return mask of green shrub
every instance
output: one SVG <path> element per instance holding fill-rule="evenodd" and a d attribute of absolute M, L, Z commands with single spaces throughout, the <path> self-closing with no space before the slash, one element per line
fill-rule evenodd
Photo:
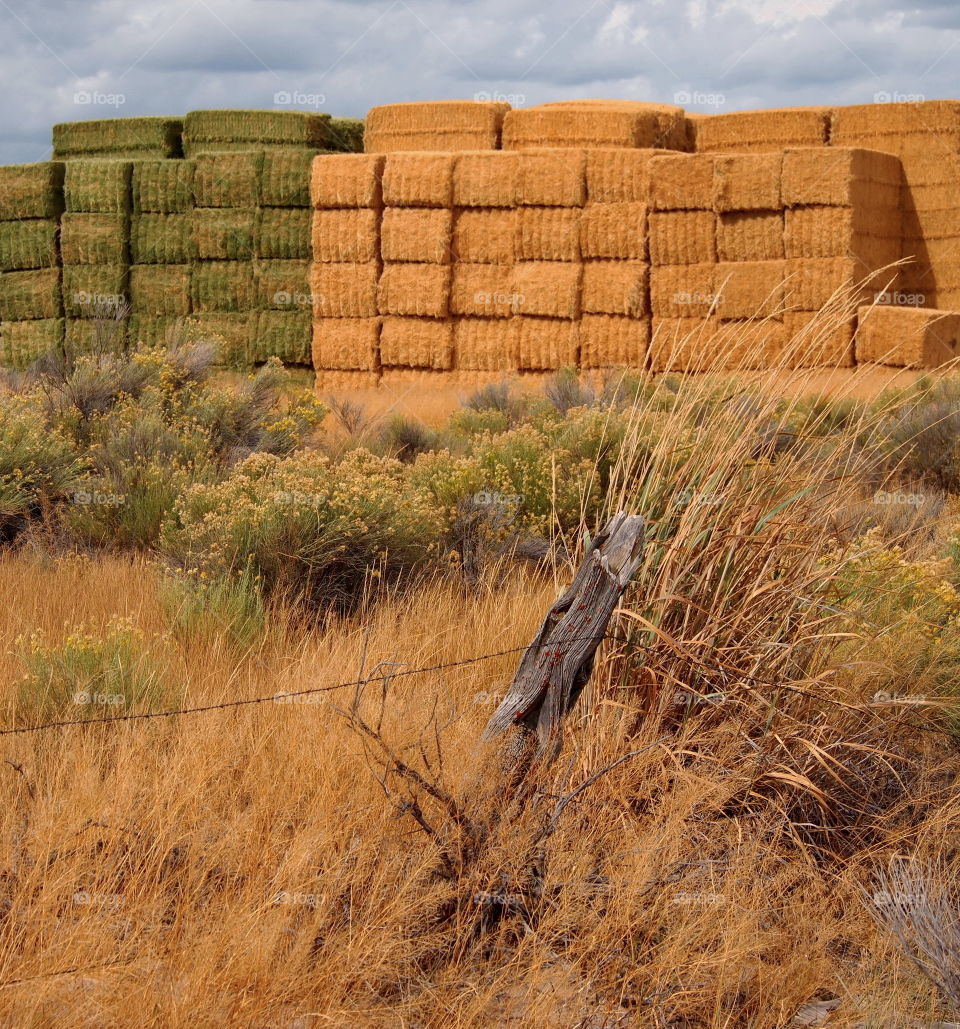
<path fill-rule="evenodd" d="M 160 599 L 173 635 L 180 640 L 188 641 L 192 638 L 206 644 L 213 638 L 224 638 L 241 649 L 249 648 L 264 635 L 266 620 L 264 605 L 255 576 L 248 573 L 232 577 L 224 575 L 211 580 L 203 573 L 192 575 L 174 572 L 166 576 L 161 586 Z"/>

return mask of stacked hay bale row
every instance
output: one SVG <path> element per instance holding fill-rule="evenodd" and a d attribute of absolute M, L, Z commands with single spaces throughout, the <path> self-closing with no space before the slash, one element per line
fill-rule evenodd
<path fill-rule="evenodd" d="M 360 119 L 334 118 L 328 114 L 295 111 L 257 110 L 199 110 L 188 113 L 183 124 L 183 153 L 188 157 L 214 152 L 281 150 L 299 149 L 316 151 L 353 152 L 363 149 L 363 123 Z"/>
<path fill-rule="evenodd" d="M 63 338 L 63 310 L 59 256 L 58 224 L 63 205 L 63 184 L 64 166 L 60 161 L 0 167 L 0 365 L 22 368 L 50 349 L 61 345 Z"/>
<path fill-rule="evenodd" d="M 690 146 L 684 110 L 679 106 L 632 101 L 599 100 L 575 100 L 550 103 L 531 108 L 510 110 L 505 114 L 501 144 L 505 150 L 567 147 L 687 150 Z"/>
<path fill-rule="evenodd" d="M 167 159 L 183 157 L 182 142 L 183 120 L 164 117 L 106 119 L 63 123 L 53 126 L 53 160 L 70 160 L 78 158 L 102 158 L 132 160 L 139 159 Z"/>
<path fill-rule="evenodd" d="M 858 363 L 872 363 L 911 368 L 930 369 L 960 357 L 960 312 L 910 307 L 872 305 L 860 309 L 856 346 Z"/>
<path fill-rule="evenodd" d="M 367 114 L 363 148 L 368 153 L 385 153 L 409 151 L 451 151 L 500 150 L 503 121 L 511 106 L 507 103 L 466 101 L 435 101 L 385 105 L 372 108 Z"/>
<path fill-rule="evenodd" d="M 828 146 L 830 142 L 832 109 L 828 107 L 796 107 L 748 111 L 711 115 L 686 115 L 691 148 L 699 153 L 763 153 L 780 151 L 787 148 Z"/>

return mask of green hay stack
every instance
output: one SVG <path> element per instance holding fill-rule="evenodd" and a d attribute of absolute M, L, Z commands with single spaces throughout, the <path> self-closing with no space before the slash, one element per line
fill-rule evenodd
<path fill-rule="evenodd" d="M 185 155 L 191 157 L 204 152 L 221 151 L 285 149 L 340 150 L 356 145 L 357 131 L 351 119 L 332 119 L 329 114 L 270 110 L 202 110 L 188 113 L 184 122 L 183 142 Z"/>
<path fill-rule="evenodd" d="M 143 213 L 162 214 L 187 213 L 192 209 L 194 201 L 194 184 L 195 162 L 188 160 L 153 160 L 133 162 L 132 182 L 132 208 L 135 214 Z"/>
<path fill-rule="evenodd" d="M 120 118 L 61 123 L 53 127 L 54 160 L 69 160 L 79 158 L 145 159 L 167 159 L 183 157 L 182 142 L 183 122 L 179 119 L 163 117 L 144 117 L 140 118 Z"/>
<path fill-rule="evenodd" d="M 62 349 L 64 341 L 64 319 L 60 317 L 52 319 L 45 319 L 14 321 L 4 320 L 0 326 L 0 365 L 16 369 L 25 369 L 48 352 Z"/>

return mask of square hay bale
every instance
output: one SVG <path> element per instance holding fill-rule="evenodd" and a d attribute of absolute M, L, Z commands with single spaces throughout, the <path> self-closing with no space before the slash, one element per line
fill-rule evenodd
<path fill-rule="evenodd" d="M 503 121 L 503 150 L 550 147 L 619 148 L 650 148 L 685 149 L 686 133 L 683 108 L 670 105 L 625 101 L 569 101 L 508 111 Z"/>
<path fill-rule="evenodd" d="M 378 261 L 380 256 L 380 216 L 377 210 L 370 208 L 347 208 L 343 209 L 316 209 L 312 215 L 312 256 L 315 261 L 325 263 L 368 263 Z"/>
<path fill-rule="evenodd" d="M 711 155 L 697 154 L 672 154 L 653 157 L 649 163 L 649 177 L 650 181 L 649 202 L 652 211 L 668 211 L 689 210 L 712 211 L 714 204 L 714 170 L 715 160 Z"/>
<path fill-rule="evenodd" d="M 646 363 L 650 340 L 650 320 L 588 313 L 580 321 L 580 367 L 586 369 L 598 369 L 624 367 L 644 369 Z"/>
<path fill-rule="evenodd" d="M 257 213 L 255 209 L 232 208 L 198 208 L 192 214 L 192 222 L 195 251 L 199 259 L 230 260 L 236 261 L 252 259 L 256 251 L 257 227 Z"/>
<path fill-rule="evenodd" d="M 903 181 L 906 188 L 911 191 L 933 187 L 955 186 L 960 179 L 960 154 L 944 152 L 938 144 L 937 150 L 931 150 L 929 138 L 924 141 L 916 141 L 910 147 L 906 144 L 896 145 L 894 141 L 882 143 L 890 148 L 901 160 L 903 171 Z"/>
<path fill-rule="evenodd" d="M 249 354 L 250 360 L 255 363 L 265 362 L 272 357 L 277 357 L 286 365 L 311 366 L 312 317 L 309 309 L 280 311 L 276 310 L 261 311 L 257 317 L 254 339 Z"/>
<path fill-rule="evenodd" d="M 382 206 L 382 182 L 385 160 L 382 155 L 359 154 L 332 154 L 316 156 L 311 163 L 310 178 L 310 202 L 315 209 L 337 208 L 378 208 Z"/>
<path fill-rule="evenodd" d="M 343 117 L 331 117 L 330 132 L 332 139 L 329 148 L 335 151 L 350 152 L 364 152 L 365 121 L 359 118 Z"/>
<path fill-rule="evenodd" d="M 331 395 L 376 389 L 380 386 L 380 371 L 349 371 L 317 370 L 315 390 L 326 395 Z"/>
<path fill-rule="evenodd" d="M 784 219 L 782 211 L 740 211 L 720 214 L 717 223 L 717 256 L 719 261 L 762 261 L 782 259 L 785 255 L 784 242 Z"/>
<path fill-rule="evenodd" d="M 718 296 L 716 313 L 722 320 L 766 318 L 782 318 L 784 307 L 784 282 L 787 272 L 786 262 L 775 261 L 764 261 L 722 262 L 717 265 L 715 283 Z"/>
<path fill-rule="evenodd" d="M 960 195 L 957 204 L 948 208 L 935 210 L 918 210 L 909 208 L 901 212 L 901 236 L 905 242 L 918 243 L 926 240 L 947 239 L 960 237 Z"/>
<path fill-rule="evenodd" d="M 379 351 L 382 319 L 378 317 L 362 318 L 324 318 L 313 321 L 312 344 L 312 363 L 316 370 L 353 371 L 378 371 L 380 366 Z"/>
<path fill-rule="evenodd" d="M 256 254 L 260 259 L 294 260 L 311 258 L 312 252 L 312 229 L 314 212 L 307 208 L 262 208 L 259 213 L 256 238 Z"/>
<path fill-rule="evenodd" d="M 707 371 L 737 371 L 773 369 L 784 367 L 788 336 L 783 322 L 769 319 L 720 320 L 711 343 L 711 356 Z"/>
<path fill-rule="evenodd" d="M 856 359 L 858 363 L 875 363 L 907 368 L 936 368 L 960 355 L 960 312 L 933 309 L 876 306 L 861 308 L 858 313 L 858 326 L 856 336 Z"/>
<path fill-rule="evenodd" d="M 900 194 L 900 207 L 904 214 L 911 213 L 951 210 L 955 208 L 958 188 L 960 184 L 960 177 L 948 182 L 919 186 L 902 186 Z"/>
<path fill-rule="evenodd" d="M 0 322 L 56 319 L 63 317 L 63 308 L 61 288 L 61 272 L 59 268 L 8 272 L 0 275 Z"/>
<path fill-rule="evenodd" d="M 144 214 L 132 216 L 130 224 L 130 257 L 134 264 L 181 264 L 196 259 L 198 254 L 194 233 L 193 213 L 175 214 Z"/>
<path fill-rule="evenodd" d="M 646 260 L 648 253 L 647 206 L 643 202 L 624 202 L 600 203 L 589 202 L 582 210 L 580 222 L 580 252 L 583 258 L 616 258 L 628 260 Z"/>
<path fill-rule="evenodd" d="M 314 149 L 264 151 L 261 170 L 260 191 L 260 203 L 266 207 L 306 208 L 311 206 L 310 192 L 312 163 L 318 155 Z"/>
<path fill-rule="evenodd" d="M 519 320 L 515 318 L 499 319 L 477 318 L 456 318 L 454 322 L 454 339 L 455 363 L 458 370 L 476 372 L 509 372 L 518 369 L 519 353 Z"/>
<path fill-rule="evenodd" d="M 157 317 L 175 317 L 189 314 L 191 309 L 191 270 L 189 265 L 148 265 L 133 265 L 129 270 L 129 298 L 132 311 L 139 314 Z"/>
<path fill-rule="evenodd" d="M 590 260 L 583 264 L 582 309 L 585 313 L 617 315 L 639 318 L 649 313 L 649 265 L 642 261 Z"/>
<path fill-rule="evenodd" d="M 131 191 L 133 212 L 140 213 L 170 214 L 189 212 L 193 206 L 195 163 L 190 160 L 145 160 L 133 162 Z"/>
<path fill-rule="evenodd" d="M 122 214 L 66 213 L 61 218 L 60 246 L 63 264 L 126 264 L 128 259 L 129 216 Z"/>
<path fill-rule="evenodd" d="M 696 144 L 698 152 L 760 153 L 781 150 L 787 147 L 816 146 L 826 147 L 830 139 L 831 109 L 826 107 L 796 107 L 792 108 L 769 109 L 712 115 L 697 121 Z"/>
<path fill-rule="evenodd" d="M 102 314 L 109 317 L 124 310 L 128 303 L 128 267 L 124 265 L 102 265 L 84 264 L 65 266 L 62 270 L 62 292 L 64 312 L 68 318 L 86 318 Z"/>
<path fill-rule="evenodd" d="M 515 251 L 517 261 L 578 261 L 580 257 L 580 227 L 581 209 L 569 207 L 519 207 L 518 212 L 517 241 Z"/>
<path fill-rule="evenodd" d="M 64 188 L 65 209 L 69 212 L 80 212 L 118 214 L 130 213 L 132 202 L 132 181 L 133 165 L 131 161 L 81 159 L 68 161 L 65 165 Z"/>
<path fill-rule="evenodd" d="M 518 314 L 555 318 L 578 319 L 580 314 L 580 297 L 583 266 L 578 262 L 544 262 L 531 261 L 516 263 L 512 279 L 513 311 Z"/>
<path fill-rule="evenodd" d="M 413 368 L 397 368 L 384 365 L 381 369 L 379 388 L 386 391 L 402 391 L 407 394 L 413 390 L 429 392 L 433 390 L 445 389 L 455 384 L 451 380 L 454 373 L 443 370 L 437 370 Z"/>
<path fill-rule="evenodd" d="M 219 260 L 194 262 L 192 266 L 191 283 L 191 298 L 193 309 L 199 312 L 244 312 L 254 308 L 256 296 L 252 261 L 241 261 Z"/>
<path fill-rule="evenodd" d="M 834 257 L 834 258 L 787 259 L 787 276 L 784 283 L 784 295 L 787 308 L 805 312 L 817 312 L 829 304 L 831 309 L 835 307 L 854 308 L 877 291 L 885 288 L 886 282 L 882 275 L 856 258 Z"/>
<path fill-rule="evenodd" d="M 831 138 L 831 144 L 839 146 L 856 145 L 862 137 L 911 136 L 928 136 L 944 133 L 960 133 L 960 102 L 953 100 L 935 100 L 920 102 L 882 103 L 842 106 L 834 110 Z"/>
<path fill-rule="evenodd" d="M 586 199 L 586 153 L 580 150 L 545 150 L 519 152 L 518 189 L 520 205 L 582 207 Z"/>
<path fill-rule="evenodd" d="M 521 316 L 517 318 L 518 328 L 517 344 L 518 368 L 523 371 L 552 371 L 567 367 L 576 367 L 579 361 L 579 322 L 556 318 Z"/>
<path fill-rule="evenodd" d="M 386 262 L 417 262 L 437 264 L 449 264 L 452 256 L 453 211 L 448 209 L 430 208 L 408 208 L 386 207 L 383 212 L 381 228 L 381 257 Z"/>
<path fill-rule="evenodd" d="M 500 149 L 501 130 L 505 114 L 511 108 L 507 103 L 448 100 L 444 101 L 401 103 L 377 106 L 368 111 L 365 127 L 364 145 L 367 153 L 385 153 L 399 151 L 460 151 Z"/>
<path fill-rule="evenodd" d="M 63 348 L 64 330 L 64 319 L 60 317 L 51 319 L 27 320 L 4 320 L 0 326 L 0 367 L 24 370 L 41 357 L 52 351 L 60 352 Z"/>
<path fill-rule="evenodd" d="M 380 343 L 380 359 L 383 366 L 441 370 L 450 370 L 453 366 L 454 342 L 454 324 L 452 319 L 411 318 L 407 317 L 386 317 L 383 322 Z"/>
<path fill-rule="evenodd" d="M 656 265 L 696 264 L 716 261 L 717 216 L 711 211 L 692 210 L 688 211 L 670 211 L 650 212 L 648 221 L 650 263 Z"/>
<path fill-rule="evenodd" d="M 457 154 L 454 167 L 453 204 L 458 207 L 485 208 L 512 208 L 520 202 L 520 157 L 515 153 L 498 151 Z"/>
<path fill-rule="evenodd" d="M 857 256 L 874 265 L 887 263 L 899 259 L 900 213 L 896 208 L 816 206 L 787 208 L 784 217 L 784 239 L 785 253 L 788 258 L 803 258 Z"/>
<path fill-rule="evenodd" d="M 117 118 L 61 123 L 53 126 L 52 137 L 55 159 L 89 157 L 106 157 L 123 158 L 135 152 L 142 158 L 170 159 L 182 156 L 182 141 L 183 121 L 177 118 L 155 117 Z"/>
<path fill-rule="evenodd" d="M 650 190 L 650 163 L 654 157 L 667 155 L 669 151 L 658 149 L 640 149 L 634 150 L 612 149 L 589 149 L 586 154 L 587 200 L 592 203 L 605 203 L 648 202 Z"/>
<path fill-rule="evenodd" d="M 73 318 L 69 317 L 64 320 L 64 349 L 69 354 L 102 353 L 116 353 L 122 351 L 129 344 L 129 319 L 121 317 L 115 318 L 81 317 Z"/>
<path fill-rule="evenodd" d="M 399 207 L 431 207 L 450 208 L 453 204 L 453 177 L 456 155 L 451 153 L 392 153 L 387 156 L 384 167 L 382 184 L 384 205 Z"/>
<path fill-rule="evenodd" d="M 0 166 L 0 221 L 27 219 L 57 219 L 64 209 L 63 187 L 65 166 L 63 162 L 49 161 L 35 163 Z"/>
<path fill-rule="evenodd" d="M 719 299 L 716 284 L 717 265 L 713 262 L 700 264 L 668 266 L 652 266 L 649 273 L 650 287 L 650 309 L 653 317 L 674 319 L 703 318 L 715 315 Z"/>
<path fill-rule="evenodd" d="M 251 351 L 254 343 L 257 326 L 257 312 L 195 312 L 190 315 L 176 319 L 174 325 L 174 338 L 190 342 L 210 342 L 216 347 L 219 361 L 222 365 L 235 368 L 249 368 Z"/>
<path fill-rule="evenodd" d="M 450 300 L 450 312 L 455 315 L 471 315 L 479 317 L 498 318 L 508 317 L 513 313 L 515 296 L 513 288 L 513 265 L 456 263 L 453 267 Z"/>
<path fill-rule="evenodd" d="M 788 312 L 784 317 L 784 326 L 787 338 L 785 361 L 790 368 L 848 368 L 854 365 L 854 341 L 856 326 L 856 318 L 837 319 L 807 312 Z"/>
<path fill-rule="evenodd" d="M 378 315 L 377 298 L 381 267 L 378 261 L 366 262 L 316 263 L 311 268 L 311 291 L 315 317 L 343 319 L 358 318 L 374 318 Z"/>
<path fill-rule="evenodd" d="M 423 317 L 444 318 L 448 315 L 451 286 L 451 271 L 449 266 L 418 263 L 391 263 L 384 265 L 378 292 L 378 309 L 380 314 Z"/>
<path fill-rule="evenodd" d="M 233 153 L 202 153 L 195 158 L 194 185 L 195 207 L 200 208 L 254 208 L 260 203 L 260 183 L 264 159 L 263 151 L 242 151 Z"/>
<path fill-rule="evenodd" d="M 256 307 L 262 309 L 291 310 L 301 310 L 311 311 L 313 306 L 310 290 L 310 261 L 294 260 L 257 261 L 254 267 L 256 297 Z"/>
<path fill-rule="evenodd" d="M 147 346 L 168 345 L 178 340 L 177 328 L 179 319 L 175 317 L 159 317 L 132 313 L 128 321 L 129 339 L 132 344 L 142 344 Z"/>
<path fill-rule="evenodd" d="M 468 209 L 455 212 L 452 247 L 455 261 L 471 264 L 476 263 L 509 264 L 514 261 L 520 216 L 519 209 Z"/>
<path fill-rule="evenodd" d="M 718 321 L 714 318 L 682 317 L 654 317 L 651 322 L 650 369 L 655 372 L 696 372 L 708 368 L 713 357 L 712 345 L 718 330 Z"/>
<path fill-rule="evenodd" d="M 0 222 L 0 271 L 30 270 L 56 266 L 59 262 L 58 239 L 58 222 L 50 219 L 26 219 L 22 220 Z"/>
<path fill-rule="evenodd" d="M 783 155 L 779 152 L 757 154 L 716 155 L 714 167 L 714 209 L 721 213 L 740 211 L 773 210 L 781 208 L 781 182 Z"/>
<path fill-rule="evenodd" d="M 783 151 L 782 198 L 784 206 L 816 205 L 848 206 L 865 204 L 877 207 L 897 207 L 903 180 L 902 164 L 897 156 L 868 149 L 833 146 L 829 148 L 791 148 Z"/>
<path fill-rule="evenodd" d="M 262 149 L 261 144 L 278 145 L 319 150 L 337 149 L 337 142 L 331 131 L 331 115 L 324 113 L 312 113 L 297 111 L 259 110 L 200 110 L 187 113 L 183 126 L 184 152 L 188 157 L 201 150 L 219 150 L 221 144 L 247 144 L 244 149 L 251 150 Z"/>

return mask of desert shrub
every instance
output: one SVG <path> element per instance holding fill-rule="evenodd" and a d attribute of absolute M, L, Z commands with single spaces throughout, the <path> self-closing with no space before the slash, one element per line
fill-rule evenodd
<path fill-rule="evenodd" d="M 421 422 L 404 415 L 397 415 L 392 417 L 383 429 L 381 442 L 388 454 L 404 462 L 413 462 L 419 454 L 431 451 L 437 444 L 437 433 Z"/>
<path fill-rule="evenodd" d="M 588 406 L 596 402 L 596 395 L 590 387 L 582 383 L 575 368 L 563 368 L 550 377 L 544 386 L 544 394 L 547 400 L 561 416 L 566 416 L 572 409 Z"/>

